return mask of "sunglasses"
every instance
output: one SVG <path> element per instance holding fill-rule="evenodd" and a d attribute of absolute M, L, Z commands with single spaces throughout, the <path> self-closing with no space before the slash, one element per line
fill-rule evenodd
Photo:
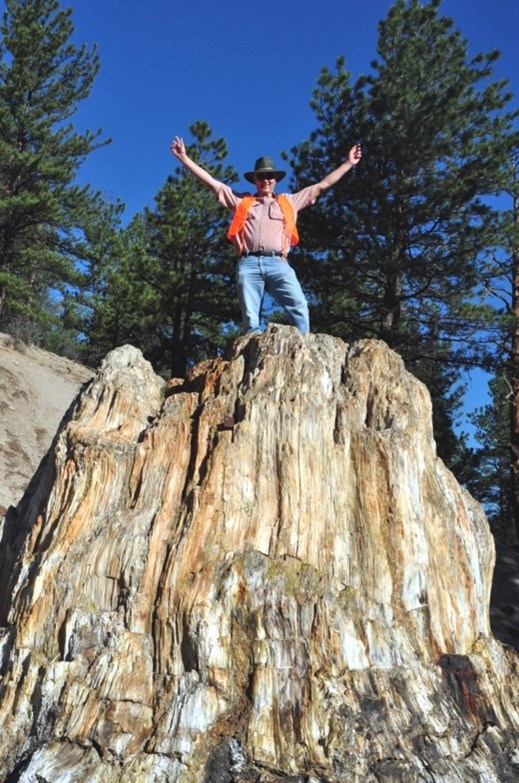
<path fill-rule="evenodd" d="M 256 174 L 255 177 L 256 180 L 268 180 L 275 179 L 275 177 L 273 175 L 269 174 Z"/>

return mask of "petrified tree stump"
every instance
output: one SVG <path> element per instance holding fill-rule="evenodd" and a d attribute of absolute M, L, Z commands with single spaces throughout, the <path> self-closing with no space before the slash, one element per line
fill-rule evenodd
<path fill-rule="evenodd" d="M 163 382 L 134 347 L 112 351 L 80 398 L 18 508 L 7 513 L 2 533 L 2 659 L 0 780 L 57 783 L 366 783 L 378 781 L 498 782 L 519 780 L 517 654 L 491 638 L 488 614 L 494 547 L 484 513 L 436 456 L 428 392 L 382 342 L 363 341 L 350 346 L 325 335 L 300 335 L 290 327 L 271 327 L 265 335 L 238 339 L 229 357 L 198 365 L 185 381 Z"/>

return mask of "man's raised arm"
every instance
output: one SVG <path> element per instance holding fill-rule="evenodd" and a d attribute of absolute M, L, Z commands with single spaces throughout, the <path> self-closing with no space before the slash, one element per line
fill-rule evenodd
<path fill-rule="evenodd" d="M 342 163 L 339 167 L 327 175 L 315 186 L 319 194 L 333 186 L 352 168 L 358 164 L 362 156 L 361 144 L 356 144 L 349 151 L 348 159 Z"/>
<path fill-rule="evenodd" d="M 170 149 L 174 156 L 205 185 L 217 193 L 221 183 L 213 177 L 207 171 L 192 160 L 187 154 L 183 139 L 177 136 L 174 139 L 170 147 Z"/>

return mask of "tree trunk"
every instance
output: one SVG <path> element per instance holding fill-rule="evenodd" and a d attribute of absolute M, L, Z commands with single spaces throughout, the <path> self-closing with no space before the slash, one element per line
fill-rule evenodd
<path fill-rule="evenodd" d="M 402 282 L 402 274 L 400 264 L 401 251 L 399 247 L 394 253 L 388 266 L 383 300 L 382 304 L 381 335 L 382 339 L 391 347 L 396 348 L 396 334 L 399 324 L 401 312 Z"/>
<path fill-rule="evenodd" d="M 74 405 L 22 501 L 5 519 L 0 550 L 0 676 L 0 780 L 99 783 L 331 783 L 509 781 L 516 780 L 519 695 L 516 653 L 491 637 L 488 610 L 495 546 L 482 510 L 436 456 L 428 391 L 381 341 L 362 340 L 349 346 L 328 335 L 299 335 L 293 327 L 270 326 L 266 333 L 237 339 L 227 358 L 204 362 L 191 370 L 184 382 L 161 380 L 137 350 L 127 345 L 110 353 Z"/>

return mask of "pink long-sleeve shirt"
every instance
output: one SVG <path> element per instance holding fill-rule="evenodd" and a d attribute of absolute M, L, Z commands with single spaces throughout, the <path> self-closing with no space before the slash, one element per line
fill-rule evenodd
<path fill-rule="evenodd" d="M 257 197 L 248 212 L 246 221 L 240 236 L 243 245 L 242 250 L 252 252 L 264 251 L 269 252 L 281 252 L 283 247 L 283 214 L 276 197 Z M 296 214 L 302 209 L 313 204 L 319 194 L 316 185 L 312 185 L 292 194 L 282 194 L 291 202 Z M 237 193 L 224 183 L 220 183 L 216 192 L 218 202 L 233 212 L 246 194 Z M 238 240 L 234 242 L 238 247 Z"/>

